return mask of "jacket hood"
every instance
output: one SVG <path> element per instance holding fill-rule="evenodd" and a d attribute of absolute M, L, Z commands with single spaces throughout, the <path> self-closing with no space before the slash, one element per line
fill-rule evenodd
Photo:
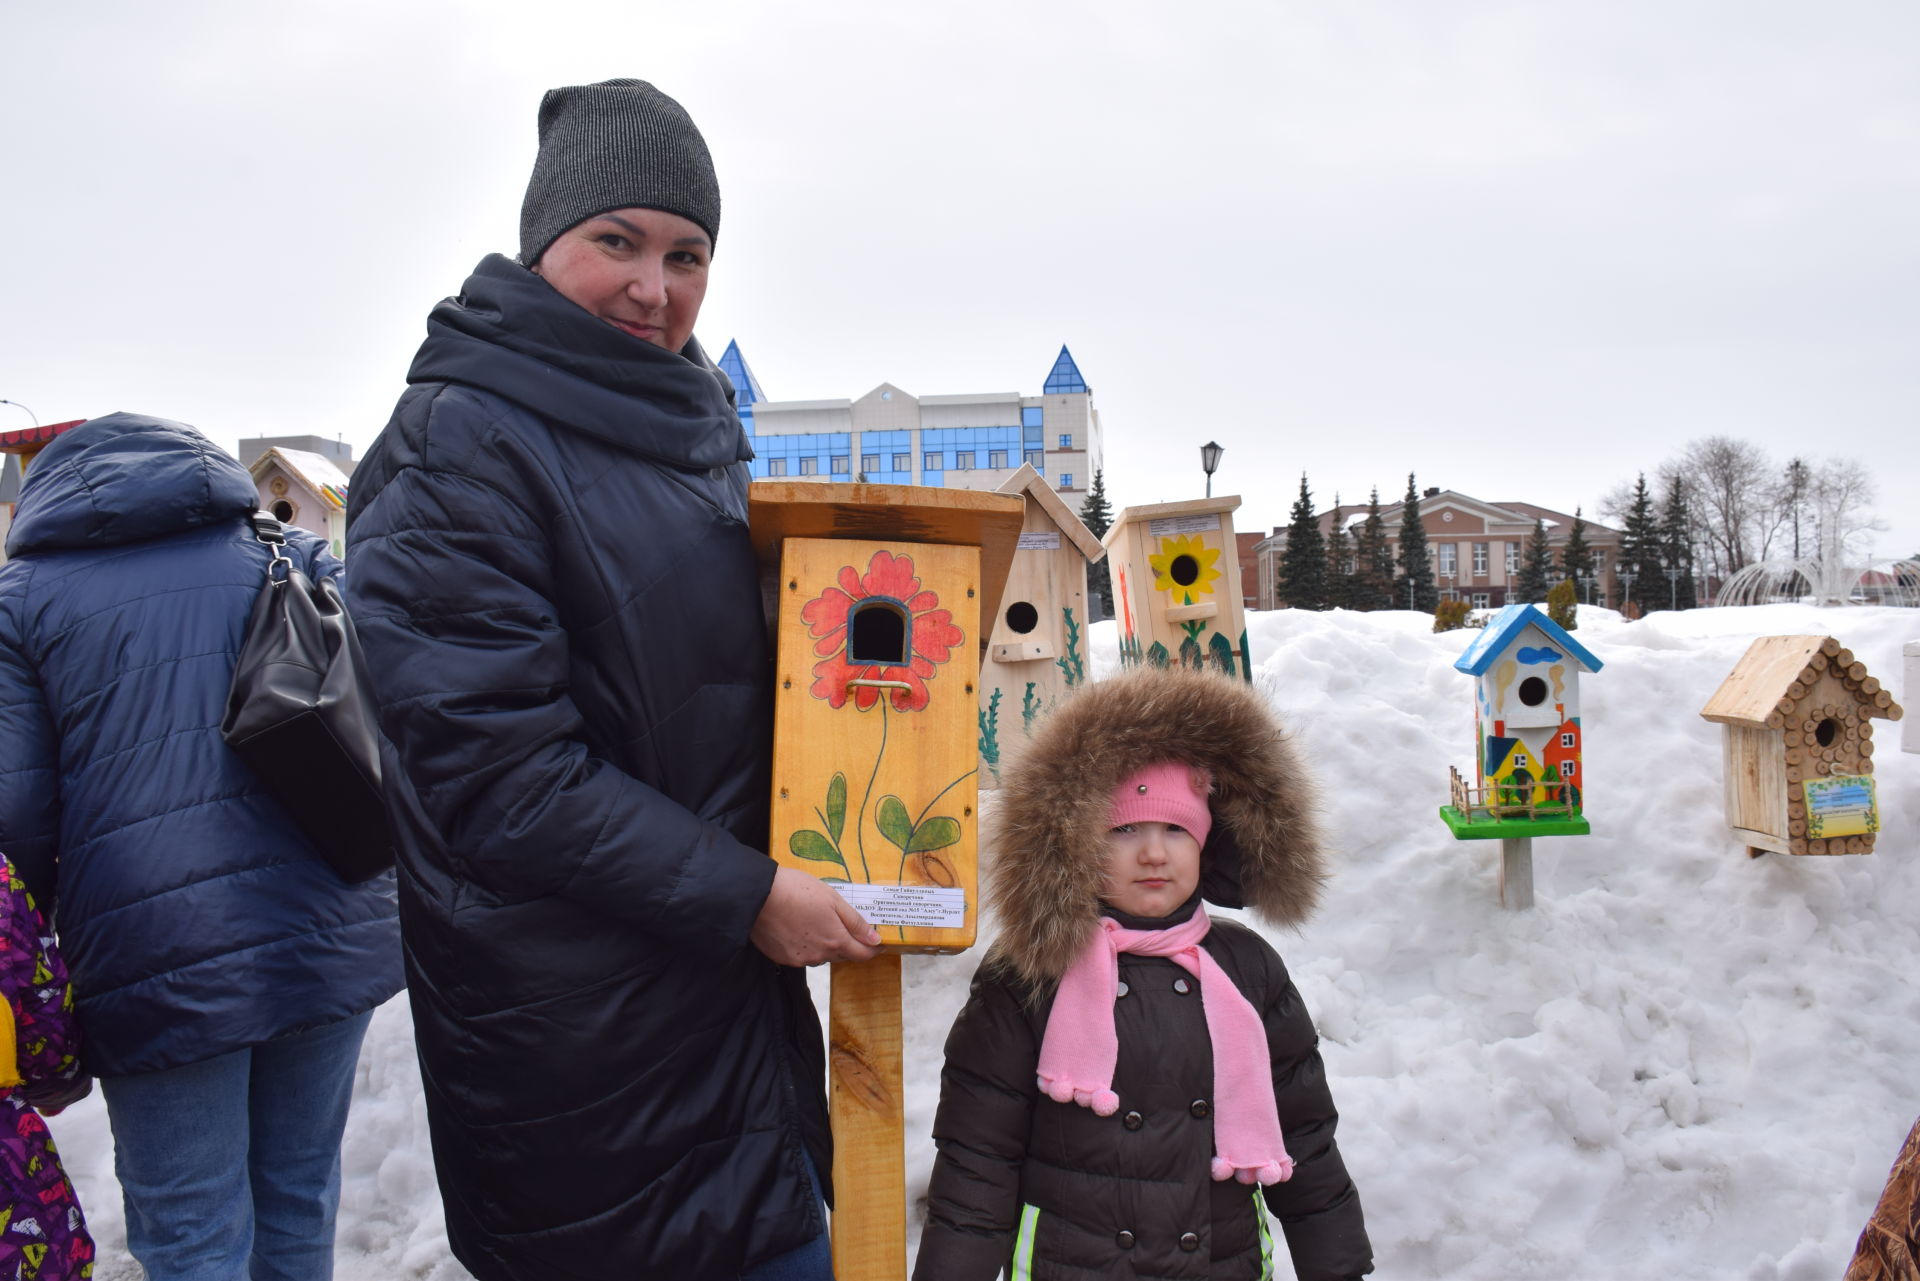
<path fill-rule="evenodd" d="M 258 492 L 248 472 L 233 458 L 186 424 L 139 414 L 118 412 L 83 423 L 58 436 L 40 452 L 26 472 L 14 521 L 6 545 L 9 556 L 45 550 L 114 546 L 177 533 L 246 516 L 258 508 Z"/>
<path fill-rule="evenodd" d="M 624 334 L 559 294 L 544 279 L 502 255 L 488 255 L 465 282 L 460 296 L 443 300 L 429 313 L 427 337 L 408 372 L 408 383 L 450 382 L 475 387 L 502 397 L 561 427 L 587 432 L 625 450 L 677 467 L 709 469 L 752 459 L 754 451 L 735 412 L 733 387 L 693 339 L 677 354 Z"/>
<path fill-rule="evenodd" d="M 1146 766 L 1171 759 L 1211 771 L 1214 825 L 1203 850 L 1200 896 L 1222 907 L 1249 907 L 1273 924 L 1295 925 L 1310 916 L 1325 875 L 1317 787 L 1262 694 L 1245 683 L 1208 672 L 1145 668 L 1083 688 L 1052 712 L 1007 769 L 989 820 L 991 860 L 987 895 L 1002 924 L 993 952 L 1031 986 L 1046 987 L 1057 981 L 1085 946 L 1105 910 L 1101 902 L 1111 792 L 1128 776 Z"/>

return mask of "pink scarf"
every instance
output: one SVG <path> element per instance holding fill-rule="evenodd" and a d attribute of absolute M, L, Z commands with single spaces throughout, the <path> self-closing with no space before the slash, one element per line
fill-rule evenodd
<path fill-rule="evenodd" d="M 1039 1088 L 1054 1100 L 1089 1107 L 1099 1116 L 1111 1116 L 1120 1104 L 1111 1086 L 1118 1052 L 1114 1018 L 1120 953 L 1169 958 L 1198 978 L 1214 1064 L 1213 1118 L 1216 1154 L 1210 1168 L 1213 1180 L 1270 1184 L 1290 1179 L 1294 1163 L 1286 1151 L 1277 1114 L 1268 1043 L 1260 1016 L 1200 943 L 1211 927 L 1203 906 L 1187 922 L 1160 930 L 1129 930 L 1110 917 L 1101 917 L 1098 932 L 1061 979 L 1037 1060 Z"/>

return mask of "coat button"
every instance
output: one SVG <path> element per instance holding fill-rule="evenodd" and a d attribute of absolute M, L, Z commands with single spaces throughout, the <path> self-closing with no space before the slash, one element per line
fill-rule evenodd
<path fill-rule="evenodd" d="M 1127 996 L 1130 990 L 1129 986 L 1125 981 L 1120 981 L 1117 987 L 1117 997 L 1123 998 Z"/>
<path fill-rule="evenodd" d="M 1182 1250 L 1190 1252 L 1198 1248 L 1199 1240 L 1198 1235 L 1192 1232 L 1186 1232 L 1179 1239 L 1179 1245 Z"/>
<path fill-rule="evenodd" d="M 1205 1099 L 1197 1099 L 1189 1104 L 1190 1114 L 1197 1119 L 1204 1119 L 1210 1114 L 1210 1105 Z"/>
<path fill-rule="evenodd" d="M 1132 1249 L 1135 1243 L 1134 1234 L 1128 1230 L 1121 1230 L 1116 1234 L 1115 1241 L 1119 1248 L 1126 1249 Z"/>
<path fill-rule="evenodd" d="M 1183 976 L 1174 980 L 1173 985 L 1173 990 L 1180 995 L 1186 995 L 1191 993 L 1192 987 L 1188 979 Z"/>
<path fill-rule="evenodd" d="M 1130 1131 L 1137 1131 L 1142 1127 L 1144 1119 L 1140 1112 L 1133 1110 L 1126 1113 L 1122 1119 L 1124 1128 Z"/>

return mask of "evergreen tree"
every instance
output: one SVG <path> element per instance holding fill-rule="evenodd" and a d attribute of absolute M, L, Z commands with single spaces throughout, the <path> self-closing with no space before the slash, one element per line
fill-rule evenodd
<path fill-rule="evenodd" d="M 1439 599 L 1422 519 L 1414 474 L 1410 473 L 1402 513 L 1399 547 L 1399 571 L 1394 584 L 1393 607 L 1413 609 L 1431 614 Z"/>
<path fill-rule="evenodd" d="M 1283 551 L 1277 587 L 1285 607 L 1318 611 L 1326 608 L 1326 556 L 1325 543 L 1314 515 L 1307 479 L 1303 473 L 1298 497 L 1291 511 L 1286 545 Z"/>
<path fill-rule="evenodd" d="M 1355 572 L 1351 590 L 1352 608 L 1367 611 L 1391 608 L 1395 572 L 1392 547 L 1386 536 L 1376 486 L 1371 492 L 1368 513 L 1355 542 Z"/>
<path fill-rule="evenodd" d="M 1581 514 L 1581 508 L 1577 506 L 1574 521 L 1562 553 L 1561 565 L 1566 578 L 1574 582 L 1577 592 L 1583 590 L 1580 579 L 1592 576 L 1594 569 L 1593 551 L 1586 537 L 1586 526 Z"/>
<path fill-rule="evenodd" d="M 1669 478 L 1668 491 L 1659 527 L 1663 579 L 1667 580 L 1667 601 L 1671 607 L 1683 610 L 1695 608 L 1698 604 L 1693 562 L 1693 521 L 1684 486 L 1678 475 Z M 1669 578 L 1669 571 L 1676 571 L 1678 576 Z"/>
<path fill-rule="evenodd" d="M 1112 525 L 1113 512 L 1104 491 L 1103 470 L 1097 468 L 1092 483 L 1079 512 L 1080 519 L 1096 538 L 1103 538 Z M 1109 560 L 1103 557 L 1098 563 L 1088 568 L 1088 590 L 1096 594 L 1102 602 L 1102 618 L 1114 617 L 1114 607 Z"/>
<path fill-rule="evenodd" d="M 1326 537 L 1325 601 L 1328 608 L 1354 609 L 1354 583 L 1357 567 L 1352 563 L 1354 558 L 1353 541 L 1344 530 L 1339 497 L 1336 493 L 1331 524 Z"/>
<path fill-rule="evenodd" d="M 1543 520 L 1536 518 L 1535 528 L 1523 552 L 1521 573 L 1517 584 L 1518 600 L 1525 603 L 1543 604 L 1555 578 L 1555 570 L 1550 543 Z"/>
<path fill-rule="evenodd" d="M 1628 601 L 1636 604 L 1642 614 L 1665 607 L 1667 599 L 1666 583 L 1662 573 L 1660 533 L 1643 472 L 1637 480 L 1624 522 L 1624 532 L 1619 561 L 1619 572 L 1624 579 L 1630 576 L 1631 582 L 1623 582 L 1622 609 Z"/>

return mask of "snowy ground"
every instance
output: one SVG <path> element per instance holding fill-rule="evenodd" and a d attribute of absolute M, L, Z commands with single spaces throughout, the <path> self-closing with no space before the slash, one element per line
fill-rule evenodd
<path fill-rule="evenodd" d="M 1920 1102 L 1920 757 L 1899 752 L 1900 726 L 1875 722 L 1883 833 L 1871 857 L 1748 859 L 1722 825 L 1720 730 L 1696 714 L 1754 635 L 1836 634 L 1900 697 L 1900 644 L 1920 635 L 1915 611 L 1773 607 L 1663 615 L 1629 625 L 1606 611 L 1584 609 L 1579 638 L 1607 664 L 1582 687 L 1591 836 L 1536 841 L 1534 910 L 1503 912 L 1496 900 L 1498 842 L 1454 842 L 1435 814 L 1446 798 L 1446 766 L 1472 764 L 1471 681 L 1451 668 L 1470 636 L 1430 634 L 1427 619 L 1408 613 L 1259 614 L 1250 619 L 1258 682 L 1292 723 L 1327 785 L 1339 854 L 1325 909 L 1305 931 L 1272 934 L 1316 1016 L 1342 1122 L 1341 1144 L 1364 1201 L 1381 1277 L 1729 1278 L 1803 1281 L 1840 1275 Z M 340 1281 L 465 1278 L 446 1251 L 404 998 L 379 1011 L 363 1058 L 345 1152 Z M 966 957 L 908 960 L 908 1170 L 914 1220 L 927 1175 L 941 1043 L 975 961 Z M 131 1279 L 104 1111 L 95 1097 L 52 1123 L 102 1247 L 101 1281 Z M 1098 675 L 1114 668 L 1113 624 L 1092 629 Z"/>

